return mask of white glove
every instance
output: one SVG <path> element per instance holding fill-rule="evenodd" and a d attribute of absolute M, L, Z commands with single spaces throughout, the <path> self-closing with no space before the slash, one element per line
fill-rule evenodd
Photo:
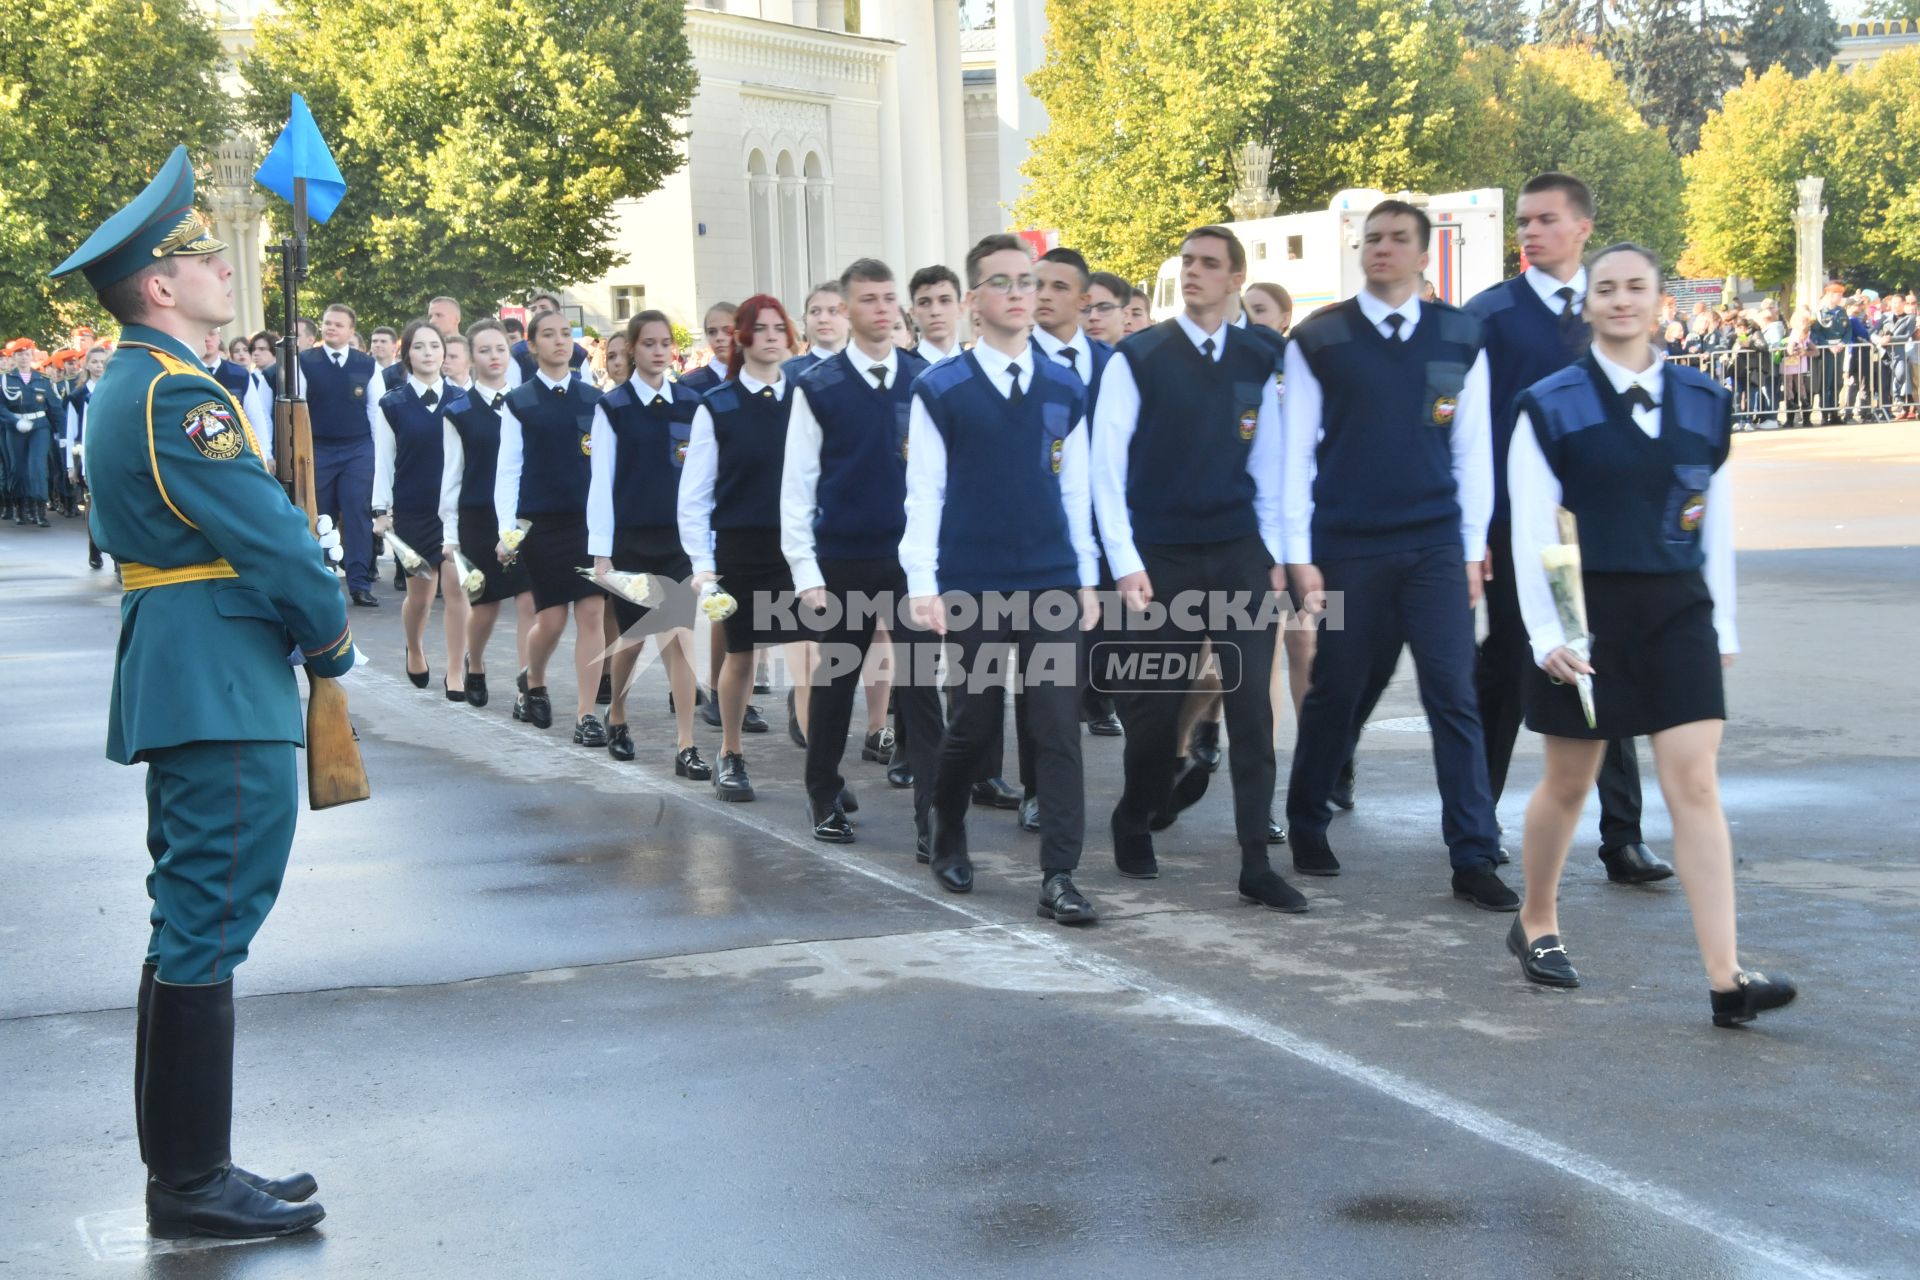
<path fill-rule="evenodd" d="M 325 560 L 330 564 L 338 564 L 343 561 L 344 555 L 340 533 L 335 528 L 331 516 L 322 514 L 316 518 L 316 539 L 323 552 Z"/>

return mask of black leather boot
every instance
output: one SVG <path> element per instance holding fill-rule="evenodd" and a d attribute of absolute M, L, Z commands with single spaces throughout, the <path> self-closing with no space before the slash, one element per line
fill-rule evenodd
<path fill-rule="evenodd" d="M 232 1100 L 233 1011 L 231 980 L 213 985 L 177 986 L 155 979 L 149 991 L 144 1056 L 135 1062 L 141 1085 L 140 1123 L 148 1172 L 146 1207 L 150 1235 L 168 1240 L 199 1236 L 245 1239 L 287 1235 L 310 1228 L 325 1216 L 318 1204 L 294 1204 L 263 1192 L 231 1166 L 230 1148 Z"/>

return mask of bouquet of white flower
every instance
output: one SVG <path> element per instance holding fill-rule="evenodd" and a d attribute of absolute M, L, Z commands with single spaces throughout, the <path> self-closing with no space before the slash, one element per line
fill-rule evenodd
<path fill-rule="evenodd" d="M 476 602 L 485 589 L 485 578 L 481 571 L 461 552 L 456 550 L 454 559 L 461 585 L 471 603 Z"/>
<path fill-rule="evenodd" d="M 1562 544 L 1543 547 L 1540 552 L 1565 637 L 1565 647 L 1584 662 L 1591 658 L 1591 637 L 1588 630 L 1576 520 L 1571 513 L 1562 510 L 1557 514 Z M 1575 682 L 1588 727 L 1597 728 L 1592 675 L 1580 674 Z"/>
<path fill-rule="evenodd" d="M 738 605 L 736 600 L 715 582 L 710 581 L 702 587 L 700 595 L 700 607 L 707 618 L 712 622 L 721 622 L 736 612 Z"/>
<path fill-rule="evenodd" d="M 387 544 L 392 551 L 398 564 L 406 575 L 414 577 L 431 577 L 432 570 L 423 556 L 390 529 L 383 535 Z"/>
<path fill-rule="evenodd" d="M 519 549 L 532 525 L 532 521 L 525 519 L 518 519 L 515 528 L 502 531 L 500 536 L 502 544 L 507 548 L 510 559 L 516 556 Z"/>
<path fill-rule="evenodd" d="M 614 570 L 602 575 L 587 567 L 577 567 L 576 572 L 603 589 L 639 606 L 650 608 L 658 607 L 664 599 L 664 590 L 654 576 L 649 574 Z"/>

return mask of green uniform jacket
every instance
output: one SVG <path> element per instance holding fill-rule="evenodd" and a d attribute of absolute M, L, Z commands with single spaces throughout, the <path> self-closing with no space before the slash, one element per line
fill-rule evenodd
<path fill-rule="evenodd" d="M 341 590 L 300 514 L 265 467 L 252 426 L 226 389 L 208 375 L 188 347 L 158 330 L 130 324 L 93 395 L 87 417 L 87 467 L 93 495 L 90 519 L 95 542 L 119 562 L 126 587 L 110 714 L 107 756 L 131 764 L 146 752 L 202 741 L 305 742 L 300 700 L 290 654 L 298 646 L 314 674 L 333 677 L 351 668 L 353 652 Z"/>

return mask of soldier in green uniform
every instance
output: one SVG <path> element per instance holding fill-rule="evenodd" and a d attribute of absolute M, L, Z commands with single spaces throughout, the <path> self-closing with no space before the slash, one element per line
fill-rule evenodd
<path fill-rule="evenodd" d="M 120 564 L 125 589 L 106 751 L 117 763 L 146 763 L 151 934 L 139 989 L 135 1089 L 149 1231 L 158 1238 L 279 1236 L 309 1228 L 324 1216 L 308 1174 L 270 1181 L 232 1165 L 230 1150 L 234 1016 L 232 976 L 275 900 L 288 861 L 299 795 L 294 754 L 305 733 L 293 664 L 299 654 L 313 674 L 336 678 L 355 658 L 340 589 L 301 517 L 264 465 L 255 426 L 196 358 L 206 332 L 233 320 L 232 269 L 194 204 L 194 177 L 182 146 L 150 185 L 51 274 L 81 271 L 122 328 L 120 345 L 92 394 L 86 427 L 93 538 Z"/>

